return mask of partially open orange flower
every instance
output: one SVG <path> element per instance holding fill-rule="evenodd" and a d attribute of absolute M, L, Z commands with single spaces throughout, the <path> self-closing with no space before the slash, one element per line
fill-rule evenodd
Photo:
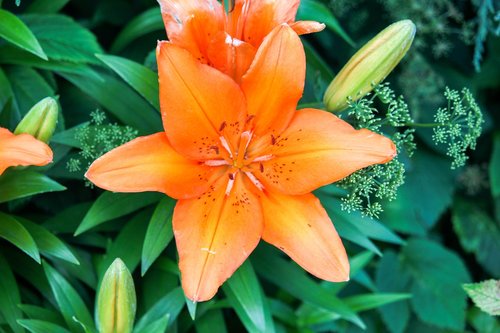
<path fill-rule="evenodd" d="M 188 50 L 201 62 L 210 65 L 231 76 L 238 82 L 250 66 L 257 50 L 266 35 L 271 32 L 273 28 L 283 23 L 287 23 L 299 34 L 318 32 L 324 29 L 324 24 L 312 21 L 302 21 L 294 22 L 300 0 L 236 0 L 233 7 L 227 14 L 220 2 L 216 0 L 157 0 L 160 4 L 163 18 L 168 36 L 171 42 Z"/>
<path fill-rule="evenodd" d="M 42 166 L 52 162 L 53 154 L 49 146 L 28 134 L 15 135 L 5 128 L 0 128 L 0 176 L 8 167 L 15 166 L 26 166 L 31 165 Z"/>
<path fill-rule="evenodd" d="M 356 130 L 336 116 L 321 110 L 311 109 L 295 110 L 302 93 L 305 77 L 305 56 L 299 37 L 287 24 L 277 27 L 265 38 L 240 86 L 221 72 L 199 62 L 186 50 L 168 42 L 160 42 L 157 49 L 162 116 L 165 132 L 138 138 L 110 152 L 94 162 L 87 173 L 87 177 L 98 186 L 108 190 L 123 192 L 158 191 L 178 199 L 173 218 L 173 227 L 179 255 L 183 289 L 188 297 L 196 302 L 212 298 L 219 287 L 243 262 L 254 249 L 261 238 L 281 249 L 306 270 L 320 278 L 331 281 L 344 281 L 348 279 L 349 265 L 344 248 L 325 210 L 311 191 L 319 187 L 341 179 L 361 168 L 377 163 L 385 163 L 395 156 L 395 146 L 389 139 L 368 130 Z"/>

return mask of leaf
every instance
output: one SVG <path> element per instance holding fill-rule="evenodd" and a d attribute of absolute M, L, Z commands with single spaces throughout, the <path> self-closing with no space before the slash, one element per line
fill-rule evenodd
<path fill-rule="evenodd" d="M 19 218 L 19 222 L 26 228 L 33 238 L 40 251 L 42 254 L 59 258 L 73 264 L 79 265 L 79 262 L 75 256 L 64 242 L 62 241 L 45 228 L 37 224 L 25 219 Z"/>
<path fill-rule="evenodd" d="M 500 171 L 499 173 L 500 167 L 500 133 L 497 133 L 494 138 L 493 150 L 489 166 L 489 171 L 491 191 L 493 196 L 496 197 L 500 196 Z"/>
<path fill-rule="evenodd" d="M 0 191 L 0 203 L 30 196 L 37 194 L 65 190 L 66 188 L 53 180 L 41 174 L 34 172 L 25 170 L 17 171 L 17 170 L 4 173 L 0 178 L 0 187 L 3 191 Z"/>
<path fill-rule="evenodd" d="M 164 318 L 165 315 L 169 315 L 169 325 L 174 322 L 182 309 L 185 303 L 185 299 L 184 294 L 181 288 L 177 287 L 169 293 L 163 297 L 150 308 L 141 318 L 137 323 L 134 329 L 133 333 L 148 333 L 152 331 L 146 330 L 148 326 L 160 319 Z"/>
<path fill-rule="evenodd" d="M 120 33 L 115 40 L 112 45 L 110 49 L 112 53 L 117 53 L 123 50 L 129 43 L 135 39 L 151 32 L 164 29 L 163 23 L 160 10 L 158 6 L 157 6 L 145 11 L 137 16 L 128 23 Z"/>
<path fill-rule="evenodd" d="M 141 332 L 144 333 L 151 332 L 164 333 L 166 330 L 168 326 L 170 315 L 168 314 L 152 322 L 144 328 Z"/>
<path fill-rule="evenodd" d="M 158 75 L 147 67 L 133 61 L 121 57 L 109 55 L 97 54 L 96 56 L 116 73 L 150 103 L 156 110 L 160 110 L 159 99 Z"/>
<path fill-rule="evenodd" d="M 24 304 L 19 304 L 18 307 L 23 311 L 25 315 L 31 319 L 36 319 L 43 320 L 59 325 L 64 325 L 64 320 L 60 313 L 59 313 L 54 310 L 45 308 L 40 306 Z"/>
<path fill-rule="evenodd" d="M 150 205 L 158 201 L 161 196 L 160 194 L 150 192 L 129 194 L 131 193 L 121 193 L 103 192 L 90 208 L 75 233 L 75 237 L 88 230 L 103 223 L 128 214 Z"/>
<path fill-rule="evenodd" d="M 19 324 L 33 333 L 48 333 L 46 332 L 55 333 L 70 333 L 70 331 L 69 331 L 64 328 L 60 326 L 46 321 L 31 319 L 25 319 L 23 320 L 19 320 L 17 321 Z"/>
<path fill-rule="evenodd" d="M 491 279 L 478 283 L 463 284 L 463 288 L 467 293 L 474 303 L 477 306 L 483 311 L 491 315 L 500 315 L 500 280 L 495 280 Z"/>
<path fill-rule="evenodd" d="M 500 230 L 498 226 L 486 212 L 479 203 L 474 203 L 466 201 L 462 199 L 457 199 L 453 205 L 452 216 L 453 227 L 457 235 L 464 250 L 470 253 L 474 253 L 478 262 L 489 272 L 496 277 L 500 276 L 500 267 L 498 259 L 498 255 L 500 252 Z"/>
<path fill-rule="evenodd" d="M 35 36 L 27 26 L 17 17 L 13 14 L 0 8 L 0 36 L 15 45 L 45 60 L 48 60 L 47 56 Z"/>
<path fill-rule="evenodd" d="M 69 328 L 74 332 L 82 332 L 82 327 L 72 318 L 75 317 L 87 327 L 94 327 L 92 318 L 85 304 L 74 288 L 70 285 L 62 275 L 48 264 L 44 261 L 43 265 L 44 271 L 60 311 L 64 318 Z"/>
<path fill-rule="evenodd" d="M 8 241 L 23 251 L 31 257 L 38 263 L 41 262 L 38 248 L 35 242 L 30 234 L 22 224 L 13 217 L 4 213 L 0 212 L 0 237 Z"/>
<path fill-rule="evenodd" d="M 70 73 L 59 73 L 66 79 L 72 83 L 99 103 L 123 123 L 137 129 L 140 135 L 155 133 L 162 130 L 162 124 L 159 113 L 148 103 L 125 83 L 108 74 L 92 72 L 78 74 Z"/>
<path fill-rule="evenodd" d="M 382 292 L 405 292 L 409 289 L 410 277 L 409 272 L 404 269 L 401 261 L 393 251 L 385 251 L 383 256 L 377 267 L 376 276 L 376 287 Z M 400 302 L 396 304 L 390 304 L 382 306 L 379 309 L 383 321 L 388 330 L 392 333 L 401 333 L 405 332 L 409 322 L 410 316 L 409 302 Z"/>
<path fill-rule="evenodd" d="M 466 296 L 461 287 L 462 283 L 470 281 L 469 273 L 461 260 L 456 254 L 429 240 L 421 239 L 410 239 L 402 252 L 405 269 L 411 273 L 413 280 L 411 287 L 412 298 L 411 303 L 416 314 L 423 322 L 443 328 L 448 328 L 463 331 L 465 320 Z"/>
<path fill-rule="evenodd" d="M 37 13 L 46 14 L 55 13 L 57 12 L 65 6 L 69 1 L 70 0 L 34 0 L 29 6 L 26 10 L 26 12 L 31 13 Z"/>
<path fill-rule="evenodd" d="M 41 15 L 33 14 L 22 15 L 23 20 L 30 28 L 39 41 L 49 59 L 60 60 L 78 63 L 99 63 L 95 57 L 95 53 L 102 53 L 102 49 L 98 43 L 96 37 L 89 31 L 76 22 L 70 17 L 58 14 L 45 14 Z"/>
<path fill-rule="evenodd" d="M 22 312 L 17 306 L 21 301 L 18 285 L 9 265 L 1 253 L 0 254 L 0 314 L 3 319 L 15 333 L 21 333 L 25 331 L 17 325 L 17 320 L 22 318 Z M 0 228 L 4 222 L 5 221 L 0 221 Z"/>
<path fill-rule="evenodd" d="M 355 43 L 349 36 L 342 27 L 336 18 L 326 6 L 322 3 L 318 1 L 314 0 L 301 0 L 299 8 L 297 14 L 297 20 L 310 20 L 317 21 L 323 23 L 331 30 L 339 35 L 343 39 L 351 46 L 354 47 Z"/>
<path fill-rule="evenodd" d="M 454 173 L 449 170 L 449 161 L 444 157 L 428 152 L 423 149 L 419 149 L 412 158 L 411 162 L 407 168 L 407 173 L 405 183 L 398 191 L 398 200 L 393 201 L 386 204 L 380 219 L 393 230 L 420 236 L 425 235 L 427 231 L 435 225 L 442 214 L 449 207 L 452 202 L 452 197 L 456 183 L 454 179 Z"/>
<path fill-rule="evenodd" d="M 359 294 L 354 296 L 348 297 L 342 300 L 356 312 L 364 311 L 376 308 L 382 306 L 386 304 L 392 303 L 411 298 L 411 294 L 381 293 L 377 293 L 373 294 Z"/>
<path fill-rule="evenodd" d="M 142 252 L 142 259 L 141 272 L 143 277 L 149 268 L 171 241 L 173 237 L 172 220 L 173 211 L 176 201 L 168 197 L 165 197 L 159 202 L 149 223 L 144 241 Z"/>
<path fill-rule="evenodd" d="M 269 308 L 266 303 L 265 297 L 256 275 L 250 262 L 246 260 L 238 269 L 227 281 L 222 287 L 231 305 L 244 325 L 248 332 L 274 332 L 274 327 Z"/>
<path fill-rule="evenodd" d="M 272 253 L 274 249 L 267 246 L 256 249 L 253 258 L 256 264 L 254 266 L 258 274 L 270 282 L 284 290 L 293 296 L 302 300 L 330 311 L 364 329 L 364 324 L 354 311 L 347 306 L 338 298 L 327 293 L 325 289 L 316 283 L 307 276 L 303 269 L 291 262 L 287 261 Z"/>
<path fill-rule="evenodd" d="M 195 322 L 196 332 L 199 333 L 211 333 L 215 332 L 220 333 L 226 333 L 227 330 L 222 311 L 219 309 L 214 309 L 208 311 Z M 264 330 L 260 332 L 265 332 Z"/>

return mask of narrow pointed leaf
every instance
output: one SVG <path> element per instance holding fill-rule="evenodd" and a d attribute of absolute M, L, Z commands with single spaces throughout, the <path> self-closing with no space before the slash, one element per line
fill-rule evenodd
<path fill-rule="evenodd" d="M 361 294 L 342 299 L 343 301 L 355 311 L 358 312 L 364 311 L 372 309 L 391 303 L 411 298 L 411 294 L 399 294 L 381 293 L 376 294 L 369 294 L 363 295 Z"/>
<path fill-rule="evenodd" d="M 147 327 L 158 320 L 164 318 L 165 315 L 169 315 L 169 324 L 173 323 L 176 319 L 185 304 L 185 297 L 182 289 L 179 287 L 173 290 L 158 301 L 139 319 L 133 332 L 136 333 L 146 333 L 151 332 L 146 330 Z"/>
<path fill-rule="evenodd" d="M 46 332 L 55 333 L 71 333 L 68 330 L 60 326 L 46 321 L 31 319 L 24 319 L 22 320 L 18 320 L 18 324 L 25 328 L 33 333 L 48 333 Z"/>
<path fill-rule="evenodd" d="M 0 188 L 2 189 L 0 192 L 0 203 L 26 197 L 37 194 L 65 190 L 66 188 L 53 180 L 44 175 L 31 171 L 23 170 L 21 171 L 13 171 L 7 172 L 0 177 Z"/>
<path fill-rule="evenodd" d="M 40 263 L 40 256 L 38 248 L 33 238 L 26 228 L 21 224 L 18 220 L 11 216 L 0 212 L 0 237 L 8 241 L 23 251 L 31 257 L 38 263 Z"/>
<path fill-rule="evenodd" d="M 19 290 L 14 276 L 9 265 L 1 253 L 0 254 L 0 314 L 3 319 L 15 333 L 21 333 L 25 331 L 17 325 L 16 320 L 21 319 L 22 317 L 22 312 L 17 306 L 21 301 Z M 0 220 L 0 226 L 4 223 Z"/>

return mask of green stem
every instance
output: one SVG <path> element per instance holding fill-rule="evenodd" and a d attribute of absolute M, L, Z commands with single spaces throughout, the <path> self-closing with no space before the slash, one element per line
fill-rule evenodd
<path fill-rule="evenodd" d="M 409 127 L 413 127 L 430 128 L 440 126 L 448 126 L 451 124 L 435 123 L 413 123 L 409 122 L 411 123 L 405 123 L 404 127 L 405 126 Z"/>

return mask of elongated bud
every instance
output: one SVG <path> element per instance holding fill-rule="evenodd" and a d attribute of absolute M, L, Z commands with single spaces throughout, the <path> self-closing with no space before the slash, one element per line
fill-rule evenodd
<path fill-rule="evenodd" d="M 324 97 L 324 103 L 329 111 L 336 112 L 341 111 L 347 107 L 347 101 L 348 97 L 356 100 L 362 97 L 372 90 L 374 86 L 381 82 L 391 72 L 404 56 L 411 45 L 415 35 L 416 29 L 414 23 L 410 20 L 403 20 L 392 24 L 383 30 L 366 44 L 353 56 L 332 81 L 326 91 Z"/>
<path fill-rule="evenodd" d="M 51 97 L 46 97 L 33 106 L 18 125 L 14 132 L 16 135 L 24 133 L 30 134 L 37 139 L 46 143 L 49 141 L 53 134 L 57 124 L 58 114 L 58 105 L 56 100 Z"/>
<path fill-rule="evenodd" d="M 100 333 L 113 333 L 117 332 L 124 333 L 128 333 L 132 332 L 136 309 L 136 297 L 133 279 L 129 271 L 121 259 L 117 258 L 109 267 L 104 276 L 98 293 L 96 311 L 96 320 L 98 329 Z"/>

